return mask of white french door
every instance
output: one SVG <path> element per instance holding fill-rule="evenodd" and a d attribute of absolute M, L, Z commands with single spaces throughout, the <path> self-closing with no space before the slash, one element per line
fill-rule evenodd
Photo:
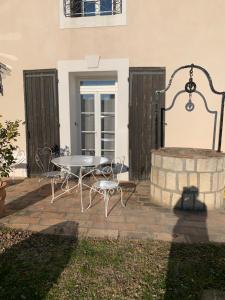
<path fill-rule="evenodd" d="M 114 81 L 114 85 L 101 85 L 102 81 L 98 85 L 92 86 L 80 86 L 81 112 L 81 153 L 84 155 L 89 155 L 104 156 L 110 159 L 113 159 L 115 155 L 115 113 L 116 91 L 116 86 Z"/>

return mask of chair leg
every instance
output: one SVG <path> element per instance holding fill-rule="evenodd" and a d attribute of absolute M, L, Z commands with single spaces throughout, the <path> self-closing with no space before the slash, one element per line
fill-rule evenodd
<path fill-rule="evenodd" d="M 68 190 L 69 188 L 68 181 L 68 177 L 67 174 L 64 178 L 60 177 L 64 180 L 61 180 L 61 190 L 64 191 Z M 65 185 L 65 189 L 64 187 Z"/>
<path fill-rule="evenodd" d="M 41 181 L 45 178 L 39 178 L 38 183 L 38 187 L 39 195 L 41 195 L 41 188 L 42 190 Z"/>
<path fill-rule="evenodd" d="M 109 196 L 109 192 L 108 191 L 104 191 L 104 195 L 105 209 L 105 216 L 107 219 L 108 215 L 108 208 Z"/>
<path fill-rule="evenodd" d="M 121 204 L 124 208 L 125 206 L 125 205 L 123 201 L 123 192 L 121 187 L 119 187 L 119 189 L 121 196 Z"/>
<path fill-rule="evenodd" d="M 69 190 L 69 186 L 68 177 L 67 175 L 66 182 L 66 190 L 68 191 Z"/>
<path fill-rule="evenodd" d="M 52 196 L 51 203 L 55 202 L 54 201 L 55 195 L 55 178 L 52 178 L 51 180 L 51 184 Z"/>
<path fill-rule="evenodd" d="M 89 194 L 89 204 L 87 208 L 88 210 L 91 206 L 92 204 L 92 194 L 93 188 L 91 188 Z"/>

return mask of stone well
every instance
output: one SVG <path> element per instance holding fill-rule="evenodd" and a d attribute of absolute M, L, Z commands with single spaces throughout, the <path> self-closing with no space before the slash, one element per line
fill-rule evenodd
<path fill-rule="evenodd" d="M 179 148 L 162 148 L 157 150 L 152 150 L 151 186 L 151 201 L 163 207 L 171 208 L 192 209 L 198 210 L 207 207 L 208 210 L 221 209 L 223 206 L 225 173 L 225 154 L 211 150 L 203 149 Z"/>

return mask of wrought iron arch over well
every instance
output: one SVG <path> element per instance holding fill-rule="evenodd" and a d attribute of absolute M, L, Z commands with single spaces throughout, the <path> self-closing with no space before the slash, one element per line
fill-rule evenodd
<path fill-rule="evenodd" d="M 191 64 L 180 67 L 174 71 L 170 78 L 169 82 L 167 86 L 164 90 L 157 90 L 156 93 L 156 127 L 155 125 L 156 131 L 156 137 L 158 137 L 161 131 L 161 139 L 157 141 L 157 147 L 164 147 L 164 132 L 165 116 L 165 112 L 171 110 L 174 106 L 177 99 L 181 94 L 186 93 L 189 97 L 187 102 L 185 108 L 188 112 L 192 112 L 195 108 L 195 105 L 192 99 L 192 94 L 198 94 L 203 101 L 206 111 L 214 117 L 213 131 L 212 144 L 212 149 L 215 150 L 215 145 L 217 132 L 217 128 L 218 112 L 220 113 L 219 127 L 218 136 L 218 142 L 217 151 L 219 152 L 221 151 L 222 135 L 223 129 L 224 109 L 225 95 L 225 91 L 221 92 L 216 90 L 213 85 L 211 77 L 206 69 L 197 65 Z M 201 92 L 197 90 L 197 86 L 193 79 L 193 73 L 194 69 L 198 69 L 204 73 L 208 81 L 211 91 L 215 94 L 221 96 L 221 101 L 220 110 L 218 111 L 211 110 L 208 106 L 207 101 L 205 97 Z M 190 76 L 189 81 L 185 84 L 184 89 L 177 92 L 172 100 L 170 107 L 164 107 L 160 109 L 161 111 L 159 112 L 161 98 L 160 96 L 166 93 L 170 88 L 176 74 L 183 69 L 189 69 Z M 160 123 L 160 128 L 158 127 Z"/>

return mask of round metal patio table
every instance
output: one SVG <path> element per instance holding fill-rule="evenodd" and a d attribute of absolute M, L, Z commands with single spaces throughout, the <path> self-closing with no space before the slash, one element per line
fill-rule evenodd
<path fill-rule="evenodd" d="M 66 169 L 66 172 L 77 178 L 78 178 L 78 184 L 68 189 L 64 192 L 57 196 L 58 197 L 67 192 L 78 187 L 80 188 L 80 193 L 81 209 L 82 213 L 84 211 L 83 204 L 82 186 L 85 186 L 89 188 L 91 187 L 84 183 L 83 182 L 83 178 L 94 171 L 96 167 L 109 162 L 109 159 L 105 157 L 95 156 L 75 155 L 73 155 L 69 156 L 63 156 L 52 159 L 52 163 L 61 168 Z M 75 167 L 79 168 L 79 174 L 74 173 L 69 170 L 71 167 Z M 87 172 L 84 172 L 86 168 L 92 168 L 87 170 Z"/>

